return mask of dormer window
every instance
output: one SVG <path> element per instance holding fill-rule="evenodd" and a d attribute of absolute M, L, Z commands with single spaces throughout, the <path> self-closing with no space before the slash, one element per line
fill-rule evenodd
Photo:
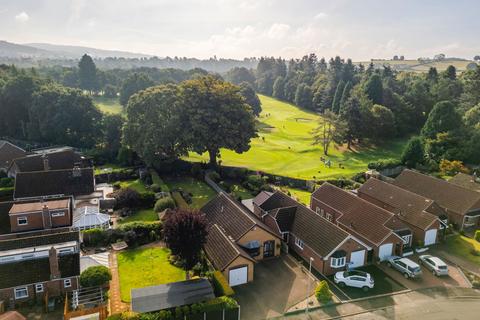
<path fill-rule="evenodd" d="M 19 226 L 28 225 L 28 218 L 26 217 L 18 217 L 17 219 L 17 223 Z"/>

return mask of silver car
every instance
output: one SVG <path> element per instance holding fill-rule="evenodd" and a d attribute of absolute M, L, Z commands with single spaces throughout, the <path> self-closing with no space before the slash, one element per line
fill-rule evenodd
<path fill-rule="evenodd" d="M 424 266 L 431 271 L 432 271 L 433 274 L 437 276 L 441 276 L 448 275 L 448 267 L 446 263 L 439 258 L 431 255 L 423 255 L 419 256 L 419 263 Z"/>
<path fill-rule="evenodd" d="M 404 258 L 396 256 L 393 256 L 388 259 L 387 264 L 388 267 L 392 267 L 394 268 L 403 274 L 405 278 L 417 278 L 421 277 L 422 273 L 421 268 L 418 264 L 407 258 Z"/>

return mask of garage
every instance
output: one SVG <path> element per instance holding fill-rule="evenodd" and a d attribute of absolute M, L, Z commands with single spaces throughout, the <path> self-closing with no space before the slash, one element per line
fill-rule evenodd
<path fill-rule="evenodd" d="M 248 266 L 243 266 L 245 267 L 241 267 L 229 270 L 229 284 L 231 287 L 247 283 L 248 281 Z"/>
<path fill-rule="evenodd" d="M 425 235 L 424 244 L 425 246 L 432 245 L 436 243 L 437 233 L 437 229 L 432 229 L 427 231 L 426 231 Z"/>
<path fill-rule="evenodd" d="M 393 246 L 393 244 L 392 243 L 388 243 L 383 245 L 382 244 L 379 248 L 379 252 L 378 255 L 381 261 L 383 261 L 387 259 L 388 257 L 392 256 Z"/>
<path fill-rule="evenodd" d="M 349 268 L 354 268 L 359 267 L 364 265 L 365 259 L 366 250 L 358 250 L 360 251 L 355 251 L 351 253 Z"/>

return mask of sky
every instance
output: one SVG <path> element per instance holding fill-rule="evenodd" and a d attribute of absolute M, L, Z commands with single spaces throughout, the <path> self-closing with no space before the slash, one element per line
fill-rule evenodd
<path fill-rule="evenodd" d="M 327 58 L 338 55 L 358 61 L 365 61 L 374 58 L 390 58 L 394 55 L 403 55 L 408 59 L 431 57 L 441 52 L 451 57 L 471 58 L 480 53 L 480 44 L 478 32 L 480 28 L 480 1 L 476 0 L 329 0 L 136 0 L 132 1 L 114 0 L 0 0 L 0 39 L 17 43 L 41 42 L 45 43 L 88 46 L 103 49 L 112 49 L 156 55 L 160 57 L 171 56 L 206 58 L 212 57 L 235 58 L 266 56 L 297 58 L 312 52 Z"/>

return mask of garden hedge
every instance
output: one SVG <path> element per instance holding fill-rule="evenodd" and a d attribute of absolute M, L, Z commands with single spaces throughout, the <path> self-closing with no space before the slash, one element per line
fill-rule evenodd
<path fill-rule="evenodd" d="M 227 280 L 221 272 L 217 270 L 217 271 L 213 272 L 212 279 L 212 280 L 216 294 L 216 295 L 221 296 L 230 296 L 234 295 L 234 291 L 229 285 Z"/>

